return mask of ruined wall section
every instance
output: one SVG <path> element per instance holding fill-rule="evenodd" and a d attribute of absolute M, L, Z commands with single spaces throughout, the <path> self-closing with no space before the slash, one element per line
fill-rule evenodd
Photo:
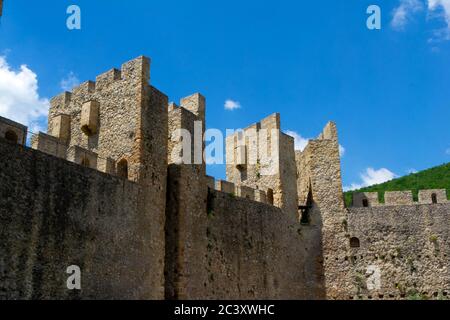
<path fill-rule="evenodd" d="M 80 166 L 22 146 L 6 143 L 2 140 L 0 144 L 0 195 L 0 271 L 0 299 L 164 299 L 163 261 L 164 252 L 158 219 L 152 192 L 148 187 Z M 66 288 L 67 277 L 66 268 L 77 264 L 81 269 L 82 291 L 71 291 Z"/>
<path fill-rule="evenodd" d="M 338 297 L 341 291 L 348 286 L 348 279 L 344 277 L 337 277 L 338 274 L 345 274 L 345 270 L 333 260 L 328 257 L 338 251 L 346 251 L 347 239 L 347 212 L 344 205 L 344 199 L 342 185 L 338 135 L 336 125 L 330 121 L 317 139 L 310 141 L 303 152 L 297 151 L 296 156 L 298 175 L 298 192 L 299 204 L 309 208 L 305 211 L 307 215 L 305 221 L 313 230 L 309 230 L 315 238 L 320 237 L 323 252 L 326 293 L 327 297 L 332 299 Z"/>
<path fill-rule="evenodd" d="M 341 267 L 341 273 L 335 274 L 351 280 L 351 285 L 348 291 L 342 292 L 340 298 L 345 299 L 448 299 L 450 292 L 449 256 L 450 254 L 448 221 L 450 212 L 450 203 L 426 204 L 383 206 L 364 208 L 350 208 L 348 218 L 348 237 L 347 250 L 339 251 L 328 257 Z M 346 269 L 348 273 L 342 273 Z"/>

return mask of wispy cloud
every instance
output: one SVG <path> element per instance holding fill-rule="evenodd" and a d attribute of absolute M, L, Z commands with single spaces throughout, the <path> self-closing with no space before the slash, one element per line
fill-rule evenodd
<path fill-rule="evenodd" d="M 445 21 L 445 27 L 434 31 L 434 38 L 430 39 L 430 42 L 434 42 L 442 40 L 450 40 L 450 0 L 428 0 L 428 4 L 429 16 L 433 18 L 441 19 Z"/>
<path fill-rule="evenodd" d="M 224 107 L 226 110 L 230 110 L 230 111 L 242 108 L 240 102 L 229 99 L 225 101 Z"/>
<path fill-rule="evenodd" d="M 450 155 L 450 149 L 449 147 L 446 151 L 446 154 L 449 155 Z"/>
<path fill-rule="evenodd" d="M 25 65 L 21 65 L 18 70 L 14 70 L 8 63 L 5 56 L 0 56 L 0 115 L 28 126 L 33 130 L 42 130 L 41 124 L 44 124 L 48 114 L 49 104 L 48 99 L 40 97 L 38 91 L 38 84 L 37 75 Z"/>
<path fill-rule="evenodd" d="M 397 30 L 403 30 L 406 26 L 411 20 L 413 15 L 423 10 L 424 9 L 424 5 L 421 1 L 417 0 L 400 0 L 399 6 L 394 9 L 393 16 L 391 23 L 392 27 Z"/>
<path fill-rule="evenodd" d="M 353 183 L 349 186 L 345 187 L 344 190 L 347 191 L 355 190 L 374 185 L 383 183 L 391 180 L 397 177 L 397 175 L 386 168 L 382 168 L 377 170 L 369 167 L 364 172 L 360 174 L 361 182 L 359 183 Z"/>
<path fill-rule="evenodd" d="M 341 145 L 339 145 L 339 152 L 341 157 L 343 157 L 345 155 L 346 151 L 346 149 Z"/>
<path fill-rule="evenodd" d="M 70 72 L 66 77 L 61 80 L 60 85 L 61 89 L 65 91 L 71 91 L 72 89 L 80 84 L 80 82 L 77 76 L 72 72 Z"/>
<path fill-rule="evenodd" d="M 413 20 L 416 14 L 425 11 L 428 20 L 434 19 L 438 19 L 443 21 L 445 25 L 443 28 L 432 30 L 432 36 L 429 40 L 430 43 L 439 42 L 445 40 L 450 40 L 450 0 L 400 0 L 398 5 L 393 11 L 391 23 L 392 28 L 398 31 L 405 30 L 407 25 Z"/>

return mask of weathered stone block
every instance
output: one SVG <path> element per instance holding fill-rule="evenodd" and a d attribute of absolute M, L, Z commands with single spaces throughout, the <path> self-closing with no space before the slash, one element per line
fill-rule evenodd
<path fill-rule="evenodd" d="M 200 93 L 196 93 L 192 95 L 181 99 L 180 102 L 181 107 L 185 108 L 186 109 L 196 115 L 201 119 L 199 120 L 205 121 L 205 116 L 206 100 L 204 96 L 203 97 Z"/>
<path fill-rule="evenodd" d="M 91 151 L 85 149 L 78 146 L 72 146 L 68 149 L 67 154 L 67 160 L 92 169 L 97 169 L 98 155 L 95 153 Z"/>
<path fill-rule="evenodd" d="M 262 203 L 267 203 L 267 196 L 265 192 L 261 190 L 255 190 L 255 200 Z"/>
<path fill-rule="evenodd" d="M 62 143 L 67 143 L 70 138 L 70 127 L 71 119 L 70 115 L 62 114 L 60 114 L 52 119 L 52 130 L 51 135 L 59 139 Z"/>
<path fill-rule="evenodd" d="M 122 75 L 120 70 L 114 68 L 104 73 L 97 76 L 96 79 L 96 86 L 101 89 L 102 87 L 110 85 L 113 82 L 117 80 L 121 80 Z"/>
<path fill-rule="evenodd" d="M 70 104 L 72 96 L 72 93 L 66 91 L 52 98 L 50 101 L 51 108 L 53 108 L 57 109 L 66 107 Z"/>
<path fill-rule="evenodd" d="M 215 190 L 215 181 L 214 177 L 208 176 L 206 176 L 205 179 L 206 179 L 206 183 L 209 189 L 210 188 L 211 190 Z"/>
<path fill-rule="evenodd" d="M 255 190 L 249 187 L 245 186 L 237 186 L 236 189 L 236 195 L 239 197 L 248 199 L 253 200 L 255 200 Z"/>
<path fill-rule="evenodd" d="M 447 193 L 445 189 L 435 189 L 433 190 L 420 190 L 419 193 L 419 203 L 424 204 L 429 204 L 446 203 L 448 202 L 447 197 Z"/>
<path fill-rule="evenodd" d="M 32 148 L 59 158 L 66 158 L 67 150 L 67 145 L 59 140 L 58 138 L 49 135 L 41 132 L 37 133 L 39 134 L 34 134 L 31 139 L 31 146 Z"/>
<path fill-rule="evenodd" d="M 235 194 L 236 193 L 235 186 L 233 183 L 221 180 L 218 180 L 216 183 L 216 190 L 227 193 L 231 194 Z"/>
<path fill-rule="evenodd" d="M 409 205 L 413 204 L 413 199 L 412 192 L 410 191 L 389 191 L 385 193 L 385 204 L 388 205 Z"/>
<path fill-rule="evenodd" d="M 379 206 L 378 192 L 364 192 L 360 193 L 353 193 L 353 201 L 352 206 L 355 207 L 372 207 Z"/>
<path fill-rule="evenodd" d="M 116 164 L 113 158 L 98 158 L 97 163 L 97 169 L 102 172 L 110 174 L 112 174 L 112 175 L 116 173 Z"/>
<path fill-rule="evenodd" d="M 96 101 L 91 101 L 84 103 L 82 107 L 81 118 L 81 129 L 87 136 L 93 135 L 97 133 L 98 126 L 99 112 L 100 104 Z"/>
<path fill-rule="evenodd" d="M 280 115 L 279 113 L 275 113 L 271 115 L 262 120 L 261 119 L 260 125 L 262 129 L 272 130 L 273 129 L 280 129 Z"/>
<path fill-rule="evenodd" d="M 246 150 L 247 150 L 245 145 L 239 145 L 241 146 L 237 146 L 235 150 L 236 158 L 236 165 L 239 169 L 240 168 L 244 167 L 247 163 L 246 158 L 247 160 L 247 154 Z"/>
<path fill-rule="evenodd" d="M 79 97 L 80 96 L 86 96 L 90 94 L 95 92 L 96 87 L 96 83 L 92 81 L 87 81 L 83 83 L 82 83 L 78 86 L 73 88 L 72 91 L 73 96 Z"/>

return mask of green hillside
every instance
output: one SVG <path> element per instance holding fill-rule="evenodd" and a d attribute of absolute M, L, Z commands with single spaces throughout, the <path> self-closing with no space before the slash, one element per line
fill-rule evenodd
<path fill-rule="evenodd" d="M 345 199 L 347 206 L 350 206 L 352 202 L 352 193 L 357 192 L 379 192 L 379 199 L 381 203 L 384 203 L 384 191 L 401 191 L 412 190 L 413 192 L 414 200 L 417 201 L 418 197 L 418 191 L 426 189 L 447 189 L 447 195 L 450 201 L 450 163 L 449 163 L 426 170 L 413 174 L 389 181 L 385 183 L 368 187 L 353 191 L 347 192 L 345 194 Z"/>

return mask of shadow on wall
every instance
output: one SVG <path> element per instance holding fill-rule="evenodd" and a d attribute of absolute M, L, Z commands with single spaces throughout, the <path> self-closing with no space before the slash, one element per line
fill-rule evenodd
<path fill-rule="evenodd" d="M 302 216 L 300 229 L 302 237 L 302 241 L 305 247 L 305 261 L 303 271 L 306 284 L 306 292 L 305 299 L 322 300 L 326 299 L 326 290 L 324 265 L 323 238 L 322 232 L 323 224 L 322 214 L 318 205 L 311 199 L 310 206 Z"/>

